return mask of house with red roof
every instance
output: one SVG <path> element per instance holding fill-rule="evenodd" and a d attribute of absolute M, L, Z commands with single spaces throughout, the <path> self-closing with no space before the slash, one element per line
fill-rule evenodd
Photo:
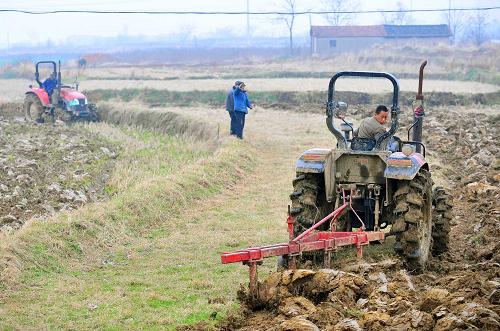
<path fill-rule="evenodd" d="M 310 32 L 311 42 L 311 51 L 313 55 L 325 55 L 342 52 L 356 52 L 368 48 L 375 44 L 408 45 L 434 45 L 438 43 L 450 43 L 451 32 L 447 24 L 441 24 L 439 25 L 378 25 L 356 26 L 311 26 Z"/>

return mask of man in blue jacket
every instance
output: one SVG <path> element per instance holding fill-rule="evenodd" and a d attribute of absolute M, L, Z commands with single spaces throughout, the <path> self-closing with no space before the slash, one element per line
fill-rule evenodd
<path fill-rule="evenodd" d="M 233 91 L 234 108 L 235 114 L 234 112 L 235 123 L 234 128 L 234 133 L 239 139 L 243 139 L 243 132 L 245 121 L 245 116 L 248 112 L 248 108 L 252 109 L 253 105 L 248 98 L 245 84 L 246 83 L 242 82 L 238 87 L 237 85 Z"/>
<path fill-rule="evenodd" d="M 54 89 L 57 87 L 57 81 L 55 78 L 54 73 L 51 73 L 49 77 L 42 83 L 42 87 L 47 93 L 49 97 L 49 102 L 54 103 L 52 104 L 56 103 L 54 101 L 58 99 L 52 97 Z"/>
<path fill-rule="evenodd" d="M 237 86 L 241 85 L 241 81 L 236 81 L 230 90 L 228 91 L 226 99 L 226 110 L 228 113 L 230 117 L 230 135 L 235 135 L 234 127 L 235 123 L 235 119 L 234 112 L 235 114 L 234 107 L 234 100 L 233 93 Z"/>

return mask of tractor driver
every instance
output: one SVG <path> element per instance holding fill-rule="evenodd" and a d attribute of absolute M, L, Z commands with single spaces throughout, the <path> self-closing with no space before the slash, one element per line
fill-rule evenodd
<path fill-rule="evenodd" d="M 379 105 L 376 109 L 374 115 L 368 118 L 366 118 L 361 122 L 359 126 L 354 132 L 354 136 L 360 138 L 377 139 L 383 134 L 387 132 L 384 126 L 387 120 L 388 116 L 388 108 L 383 105 Z"/>
<path fill-rule="evenodd" d="M 42 87 L 47 93 L 52 104 L 54 104 L 58 101 L 54 102 L 54 98 L 52 98 L 53 92 L 54 90 L 57 86 L 57 81 L 55 78 L 55 74 L 53 73 L 51 73 L 49 77 L 42 83 Z"/>

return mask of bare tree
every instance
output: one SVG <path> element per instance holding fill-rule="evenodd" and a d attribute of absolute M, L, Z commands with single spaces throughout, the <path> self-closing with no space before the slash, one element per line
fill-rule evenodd
<path fill-rule="evenodd" d="M 452 34 L 452 42 L 456 44 L 458 33 L 459 35 L 462 31 L 464 27 L 464 23 L 465 17 L 462 11 L 452 10 L 450 9 L 447 13 L 443 13 L 443 17 L 446 21 L 449 27 Z"/>
<path fill-rule="evenodd" d="M 359 0 L 323 0 L 323 5 L 325 10 L 333 12 L 334 13 L 325 14 L 326 19 L 330 24 L 335 26 L 352 24 L 355 18 L 355 14 L 351 13 L 343 13 L 349 11 L 353 11 L 357 8 L 359 8 Z"/>
<path fill-rule="evenodd" d="M 487 12 L 478 10 L 469 18 L 468 22 L 468 26 L 466 34 L 467 39 L 471 40 L 479 47 L 486 39 L 487 17 Z"/>
<path fill-rule="evenodd" d="M 282 7 L 288 14 L 284 14 L 279 16 L 278 19 L 285 22 L 289 31 L 289 40 L 290 54 L 293 54 L 293 28 L 296 16 L 297 7 L 296 4 L 296 0 L 282 0 Z"/>
<path fill-rule="evenodd" d="M 401 1 L 397 1 L 397 7 L 396 12 L 392 13 L 382 13 L 382 16 L 384 24 L 403 25 L 411 23 L 412 19 L 411 15 L 407 12 L 405 12 L 406 8 Z"/>

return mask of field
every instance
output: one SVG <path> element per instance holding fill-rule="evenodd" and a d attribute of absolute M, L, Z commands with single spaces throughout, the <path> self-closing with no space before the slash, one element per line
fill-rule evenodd
<path fill-rule="evenodd" d="M 424 139 L 434 182 L 452 192 L 454 203 L 450 252 L 431 261 L 426 272 L 416 275 L 408 273 L 392 250 L 391 240 L 385 245 L 369 247 L 362 262 L 346 249 L 336 254 L 332 271 L 297 272 L 294 279 L 310 280 L 310 288 L 299 282 L 284 283 L 285 274 L 276 273 L 276 259 L 268 259 L 259 269 L 259 278 L 280 291 L 279 296 L 262 291 L 258 310 L 236 294 L 241 284 L 247 287 L 247 268 L 240 265 L 220 265 L 220 252 L 288 240 L 285 222 L 297 156 L 310 147 L 334 147 L 335 140 L 324 124 L 323 105 L 328 78 L 322 76 L 328 61 L 297 64 L 292 61 L 245 64 L 242 69 L 233 66 L 131 67 L 113 65 L 88 69 L 80 87 L 98 98 L 104 122 L 96 124 L 33 125 L 23 122 L 19 104 L 28 79 L 1 79 L 0 124 L 4 145 L 17 150 L 24 140 L 35 146 L 46 136 L 53 142 L 44 153 L 28 155 L 1 148 L 0 178 L 8 190 L 1 193 L 2 203 L 15 211 L 15 222 L 2 207 L 0 258 L 0 326 L 4 329 L 49 329 L 312 330 L 363 329 L 370 330 L 393 329 L 450 330 L 454 328 L 498 329 L 500 325 L 500 256 L 498 252 L 499 224 L 500 170 L 498 86 L 492 73 L 498 65 L 489 55 L 480 62 L 491 69 L 485 78 L 477 81 L 436 76 L 446 74 L 447 65 L 442 56 L 435 59 L 437 69 L 428 73 L 436 77 L 424 82 L 424 92 L 450 92 L 451 98 L 469 100 L 461 106 L 439 105 L 427 108 Z M 184 100 L 185 105 L 160 101 L 164 93 L 200 91 L 221 93 L 247 72 L 250 92 L 263 98 L 247 117 L 243 142 L 228 136 L 228 116 L 219 97 L 209 102 L 195 93 L 171 94 Z M 39 216 L 19 212 L 17 200 L 5 199 L 17 187 L 8 170 L 20 176 L 26 159 L 45 166 L 30 170 L 25 192 L 36 186 L 43 195 L 48 186 L 85 193 L 97 181 L 98 194 L 63 209 L 56 194 L 38 202 L 35 196 L 22 193 L 15 195 L 20 202 L 25 197 Z M 379 94 L 390 91 L 383 85 L 350 80 L 340 90 Z M 410 75 L 418 64 L 393 63 L 384 68 L 383 58 L 375 56 L 373 68 Z M 274 102 L 267 93 L 278 91 L 285 93 L 314 92 L 314 100 L 282 98 Z M 371 113 L 373 104 L 366 103 L 350 107 L 354 124 Z M 413 96 L 416 88 L 415 77 L 400 79 L 402 90 Z M 404 137 L 412 109 L 404 102 L 400 135 Z M 352 69 L 368 69 L 370 65 L 353 58 L 346 62 L 357 66 Z M 85 159 L 76 158 L 64 163 L 77 147 Z M 159 100 L 144 98 L 154 88 Z M 45 165 L 47 155 L 51 155 L 52 172 Z M 315 107 L 306 108 L 297 104 L 302 100 Z M 61 137 L 74 137 L 70 145 Z M 478 94 L 491 95 L 486 99 L 477 98 Z M 265 77 L 265 73 L 288 73 Z M 42 208 L 49 203 L 58 208 Z M 464 63 L 460 57 L 454 63 Z"/>

